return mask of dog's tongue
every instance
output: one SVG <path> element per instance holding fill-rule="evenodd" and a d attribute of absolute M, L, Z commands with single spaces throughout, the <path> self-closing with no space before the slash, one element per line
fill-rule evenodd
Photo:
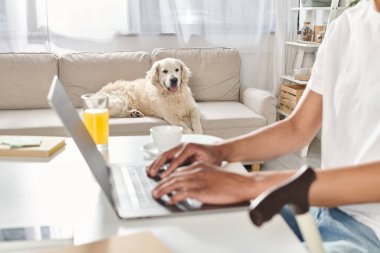
<path fill-rule="evenodd" d="M 171 92 L 176 92 L 178 90 L 178 86 L 170 86 L 169 89 Z"/>

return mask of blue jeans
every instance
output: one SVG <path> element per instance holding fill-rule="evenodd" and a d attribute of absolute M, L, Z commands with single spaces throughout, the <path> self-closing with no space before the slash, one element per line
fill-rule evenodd
<path fill-rule="evenodd" d="M 312 207 L 310 211 L 321 234 L 325 251 L 328 253 L 365 253 L 380 252 L 380 242 L 373 230 L 353 218 L 337 208 L 318 208 Z M 281 214 L 290 227 L 299 239 L 303 242 L 302 236 L 295 219 L 293 209 L 287 206 L 282 209 Z"/>

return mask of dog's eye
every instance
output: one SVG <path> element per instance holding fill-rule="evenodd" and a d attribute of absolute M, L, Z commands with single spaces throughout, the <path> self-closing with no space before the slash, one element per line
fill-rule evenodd
<path fill-rule="evenodd" d="M 180 70 L 177 68 L 174 70 L 177 72 Z"/>
<path fill-rule="evenodd" d="M 162 72 L 166 74 L 168 73 L 168 70 L 163 70 Z"/>

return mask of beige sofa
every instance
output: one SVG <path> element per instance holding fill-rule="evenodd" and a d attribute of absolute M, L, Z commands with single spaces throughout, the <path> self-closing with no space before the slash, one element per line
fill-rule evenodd
<path fill-rule="evenodd" d="M 62 125 L 54 113 L 48 106 L 46 99 L 47 93 L 54 75 L 58 75 L 75 106 L 81 107 L 80 94 L 96 92 L 107 83 L 121 79 L 130 80 L 143 77 L 150 68 L 152 63 L 160 59 L 171 57 L 182 59 L 192 72 L 192 76 L 189 84 L 200 109 L 202 125 L 206 134 L 227 138 L 244 134 L 275 122 L 275 98 L 267 91 L 251 88 L 240 90 L 240 58 L 236 49 L 220 48 L 199 48 L 197 49 L 156 49 L 150 54 L 146 52 L 83 53 L 77 53 L 67 54 L 60 57 L 47 53 L 18 53 L 0 54 L 0 135 L 10 134 L 25 135 L 65 135 Z M 110 135 L 148 135 L 150 127 L 158 125 L 169 124 L 161 119 L 149 117 L 141 118 L 114 118 L 110 120 Z"/>

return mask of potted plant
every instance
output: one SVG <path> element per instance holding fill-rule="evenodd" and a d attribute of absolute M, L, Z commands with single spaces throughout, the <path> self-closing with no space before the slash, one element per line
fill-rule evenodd
<path fill-rule="evenodd" d="M 305 7 L 327 7 L 331 6 L 331 0 L 301 0 L 302 6 Z"/>
<path fill-rule="evenodd" d="M 360 0 L 352 0 L 349 2 L 349 6 L 347 7 L 352 7 L 356 5 L 356 4 L 360 2 Z"/>
<path fill-rule="evenodd" d="M 305 7 L 327 7 L 331 6 L 331 0 L 301 0 L 302 6 Z M 349 3 L 348 7 L 352 7 L 356 5 L 361 0 L 350 0 Z"/>

